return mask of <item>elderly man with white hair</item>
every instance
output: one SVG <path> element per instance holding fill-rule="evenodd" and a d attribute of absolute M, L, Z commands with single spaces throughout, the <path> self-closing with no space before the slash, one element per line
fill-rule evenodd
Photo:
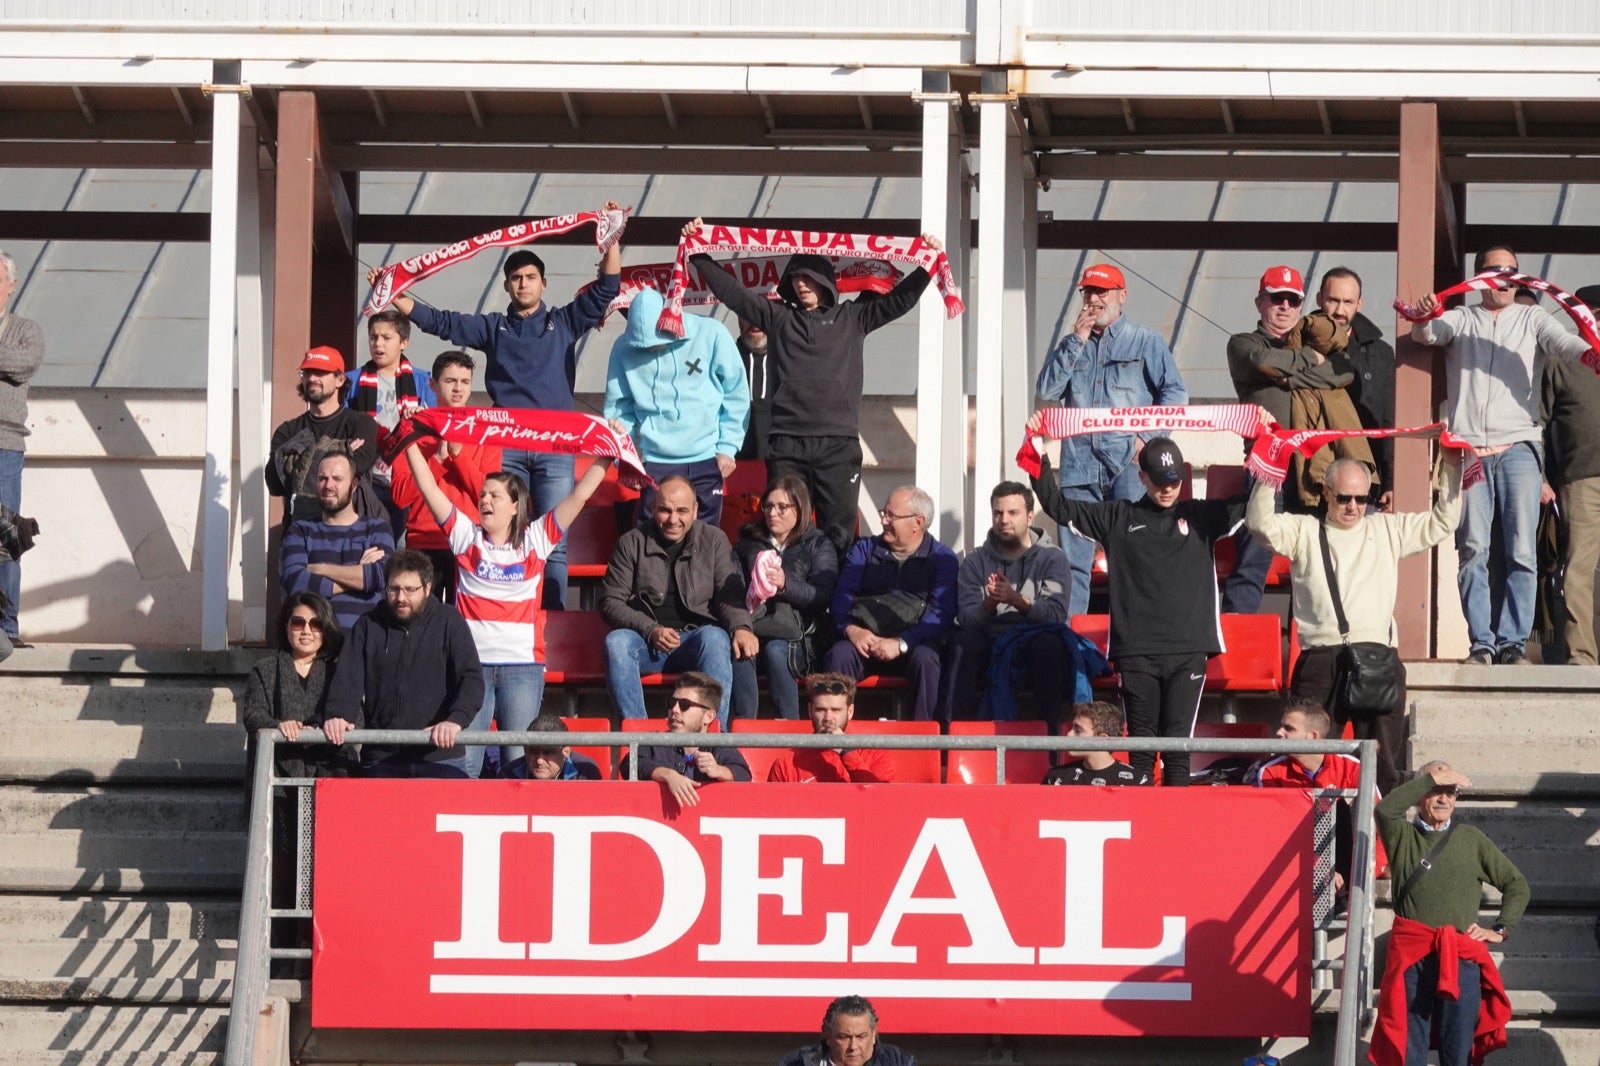
<path fill-rule="evenodd" d="M 880 536 L 859 538 L 846 554 L 832 603 L 833 620 L 842 637 L 827 653 L 822 670 L 858 680 L 867 675 L 889 674 L 906 677 L 912 691 L 914 718 L 929 721 L 939 706 L 942 646 L 956 619 L 959 561 L 954 552 L 927 533 L 935 509 L 930 495 L 912 484 L 896 488 L 879 514 L 884 528 Z"/>
<path fill-rule="evenodd" d="M 21 484 L 24 459 L 24 441 L 29 432 L 27 425 L 28 382 L 41 366 L 45 351 L 43 332 L 38 324 L 9 311 L 9 303 L 20 280 L 18 267 L 10 255 L 0 250 L 0 504 L 14 511 L 21 510 Z M 0 630 L 13 646 L 27 647 L 19 638 L 18 613 L 20 601 L 20 564 L 13 559 L 0 560 Z"/>
<path fill-rule="evenodd" d="M 1455 530 L 1461 515 L 1461 451 L 1446 449 L 1435 474 L 1436 502 L 1429 513 L 1370 513 L 1375 501 L 1369 469 L 1360 460 L 1340 460 L 1328 467 L 1323 488 L 1324 515 L 1274 513 L 1273 486 L 1259 481 L 1250 497 L 1246 517 L 1250 532 L 1291 561 L 1292 596 L 1301 649 L 1291 680 L 1291 695 L 1329 709 L 1338 731 L 1350 720 L 1357 738 L 1378 740 L 1378 786 L 1386 793 L 1398 783 L 1396 764 L 1404 743 L 1404 666 L 1398 663 L 1398 686 L 1392 707 L 1350 707 L 1341 696 L 1341 672 L 1347 643 L 1397 647 L 1394 608 L 1397 594 L 1399 560 L 1439 544 Z"/>

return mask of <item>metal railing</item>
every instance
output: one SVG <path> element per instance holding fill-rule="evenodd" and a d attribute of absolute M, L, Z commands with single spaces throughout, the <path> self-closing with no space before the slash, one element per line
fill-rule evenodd
<path fill-rule="evenodd" d="M 1373 998 L 1373 917 L 1375 771 L 1376 749 L 1373 741 L 1288 741 L 1271 738 L 1098 738 L 1057 736 L 703 733 L 692 737 L 695 747 L 995 751 L 995 783 L 1004 784 L 1007 751 L 1178 752 L 1269 756 L 1283 754 L 1344 754 L 1360 759 L 1357 790 L 1314 790 L 1316 864 L 1315 869 L 1313 988 L 1319 987 L 1322 976 L 1338 970 L 1341 984 L 1333 1066 L 1356 1066 L 1359 1037 Z M 273 922 L 311 918 L 311 850 L 314 834 L 314 778 L 276 776 L 278 744 L 328 745 L 321 731 L 304 729 L 296 742 L 287 742 L 275 728 L 257 733 L 239 939 L 226 1045 L 226 1066 L 253 1064 L 257 1022 L 264 1004 L 273 959 L 310 959 L 310 948 L 272 946 Z M 457 745 L 485 747 L 609 747 L 627 751 L 630 779 L 637 780 L 638 748 L 674 743 L 674 735 L 662 732 L 461 732 Z M 1327 934 L 1339 927 L 1331 915 L 1333 855 L 1335 799 L 1354 799 L 1352 864 L 1343 958 L 1323 958 Z M 273 908 L 274 789 L 295 789 L 296 871 L 293 899 L 288 907 Z M 430 744 L 426 731 L 360 730 L 347 734 L 346 744 L 421 746 Z"/>

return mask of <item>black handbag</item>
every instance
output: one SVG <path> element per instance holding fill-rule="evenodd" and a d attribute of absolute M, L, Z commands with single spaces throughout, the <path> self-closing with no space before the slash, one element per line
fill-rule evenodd
<path fill-rule="evenodd" d="M 799 611 L 791 604 L 769 599 L 758 606 L 753 616 L 753 633 L 762 640 L 779 639 L 791 642 L 801 640 L 805 635 L 807 626 Z"/>
<path fill-rule="evenodd" d="M 849 622 L 864 627 L 879 637 L 894 637 L 921 620 L 927 609 L 927 597 L 902 590 L 892 590 L 884 593 L 857 597 L 848 614 Z"/>
<path fill-rule="evenodd" d="M 1349 628 L 1335 574 L 1325 525 L 1318 525 L 1323 563 L 1341 637 L 1345 641 L 1339 656 L 1333 699 L 1335 706 L 1327 709 L 1344 718 L 1373 718 L 1393 712 L 1400 704 L 1404 670 L 1397 649 L 1385 643 L 1348 641 Z"/>

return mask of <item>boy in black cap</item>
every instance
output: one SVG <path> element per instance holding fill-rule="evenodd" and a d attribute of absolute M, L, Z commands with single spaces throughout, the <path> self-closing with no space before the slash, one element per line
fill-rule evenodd
<path fill-rule="evenodd" d="M 1075 533 L 1099 541 L 1106 551 L 1110 585 L 1110 658 L 1119 670 L 1122 698 L 1130 736 L 1190 737 L 1204 686 L 1207 658 L 1222 651 L 1217 588 L 1213 556 L 1214 542 L 1233 533 L 1244 519 L 1245 495 L 1222 501 L 1179 500 L 1186 469 L 1181 451 L 1170 438 L 1151 438 L 1139 454 L 1140 479 L 1147 492 L 1139 501 L 1075 501 L 1061 496 L 1048 456 L 1033 483 L 1042 510 Z M 1190 760 L 1187 753 L 1163 752 L 1163 785 L 1188 785 Z M 1155 760 L 1151 752 L 1135 752 L 1129 760 L 1138 777 L 1149 777 Z M 1037 432 L 1041 417 L 1037 413 L 1029 422 L 1029 431 Z"/>

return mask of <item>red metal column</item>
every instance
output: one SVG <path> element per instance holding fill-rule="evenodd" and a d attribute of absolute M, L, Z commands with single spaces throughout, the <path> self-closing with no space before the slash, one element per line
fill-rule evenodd
<path fill-rule="evenodd" d="M 1407 299 L 1436 290 L 1459 272 L 1462 255 L 1460 193 L 1444 183 L 1437 105 L 1432 103 L 1403 103 L 1400 114 L 1396 292 Z M 1436 590 L 1432 574 L 1432 553 L 1413 556 L 1401 563 L 1396 613 L 1401 654 L 1406 658 L 1426 658 L 1436 655 Z M 1397 322 L 1396 424 L 1403 426 L 1432 422 L 1441 390 L 1435 367 L 1441 367 L 1436 350 L 1414 343 L 1409 336 L 1409 323 Z M 1431 506 L 1429 445 L 1424 440 L 1395 441 L 1395 509 L 1402 511 L 1426 510 Z M 1440 550 L 1451 551 L 1449 541 Z"/>

